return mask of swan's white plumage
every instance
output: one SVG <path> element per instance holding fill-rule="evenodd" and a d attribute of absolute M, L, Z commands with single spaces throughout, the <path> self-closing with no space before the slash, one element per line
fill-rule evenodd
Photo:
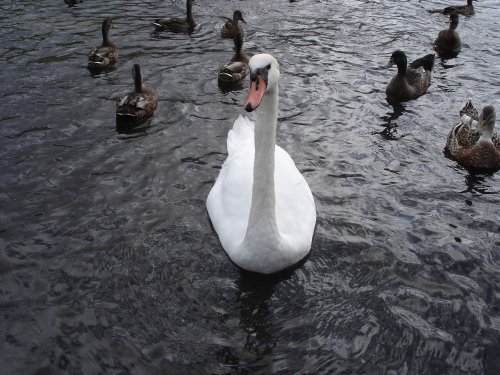
<path fill-rule="evenodd" d="M 254 177 L 255 141 L 255 127 L 263 124 L 255 124 L 247 118 L 240 115 L 229 132 L 227 142 L 228 156 L 207 199 L 207 207 L 209 215 L 223 247 L 233 262 L 246 270 L 263 273 L 271 273 L 280 271 L 300 261 L 310 250 L 316 219 L 316 213 L 314 201 L 311 191 L 305 179 L 300 173 L 288 153 L 278 146 L 274 144 L 274 180 L 276 224 L 270 214 L 260 217 L 258 212 L 254 213 L 258 219 L 254 229 L 249 231 L 248 225 L 252 203 Z M 277 227 L 277 232 L 271 228 Z"/>
<path fill-rule="evenodd" d="M 209 194 L 207 201 L 207 208 L 214 227 L 219 236 L 220 242 L 231 258 L 231 251 L 241 244 L 246 233 L 252 198 L 253 171 L 255 150 L 254 143 L 254 124 L 247 118 L 240 115 L 229 132 L 227 142 L 228 156 L 223 165 L 217 180 Z M 281 235 L 290 241 L 310 246 L 316 218 L 316 214 L 313 196 L 307 183 L 296 167 L 289 154 L 276 144 L 275 155 L 275 171 L 276 217 L 279 231 Z M 308 232 L 311 236 L 303 236 L 303 232 Z"/>

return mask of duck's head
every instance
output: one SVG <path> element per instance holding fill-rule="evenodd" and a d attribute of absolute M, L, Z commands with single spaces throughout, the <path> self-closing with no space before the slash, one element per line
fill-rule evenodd
<path fill-rule="evenodd" d="M 391 57 L 388 63 L 386 64 L 386 68 L 389 68 L 393 66 L 393 65 L 397 65 L 398 68 L 402 67 L 406 67 L 407 63 L 407 58 L 404 52 L 400 50 L 396 50 L 391 56 Z"/>
<path fill-rule="evenodd" d="M 244 22 L 242 23 L 246 23 L 246 22 L 243 18 L 242 14 L 240 10 L 236 10 L 235 12 L 234 10 L 233 16 L 233 20 L 238 20 Z"/>
<path fill-rule="evenodd" d="M 102 34 L 104 43 L 108 42 L 109 41 L 108 37 L 109 33 L 109 30 L 113 27 L 113 23 L 111 19 L 104 19 L 102 25 Z"/>
<path fill-rule="evenodd" d="M 103 32 L 109 32 L 109 31 L 113 26 L 113 21 L 110 19 L 104 19 L 102 24 L 102 28 Z"/>
<path fill-rule="evenodd" d="M 277 61 L 271 54 L 257 54 L 252 57 L 249 62 L 250 76 L 250 87 L 243 104 L 246 111 L 250 112 L 256 109 L 259 105 L 262 99 L 265 94 L 274 91 L 277 87 L 280 73 L 279 72 L 279 66 Z"/>
<path fill-rule="evenodd" d="M 449 21 L 451 30 L 452 29 L 456 29 L 459 23 L 459 15 L 456 13 L 452 13 L 450 16 Z"/>
<path fill-rule="evenodd" d="M 493 106 L 489 105 L 484 107 L 480 115 L 479 120 L 478 129 L 482 136 L 490 138 L 493 134 L 496 118 L 495 110 Z"/>
<path fill-rule="evenodd" d="M 195 2 L 195 0 L 187 0 L 186 3 L 187 8 L 191 8 L 192 6 Z"/>

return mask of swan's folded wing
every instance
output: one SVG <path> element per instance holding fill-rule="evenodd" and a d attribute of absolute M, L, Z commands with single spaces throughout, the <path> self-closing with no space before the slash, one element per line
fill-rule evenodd
<path fill-rule="evenodd" d="M 276 145 L 275 162 L 276 214 L 278 227 L 281 234 L 296 243 L 301 243 L 301 246 L 309 248 L 311 243 L 316 221 L 316 212 L 314 199 L 309 186 L 304 178 L 287 152 L 280 147 Z"/>
<path fill-rule="evenodd" d="M 234 123 L 233 128 L 229 131 L 227 141 L 227 150 L 229 155 L 233 153 L 240 148 L 241 144 L 249 140 L 249 139 L 253 141 L 254 133 L 254 123 L 247 118 L 240 115 Z"/>
<path fill-rule="evenodd" d="M 254 146 L 253 137 L 245 142 L 239 142 L 239 148 L 234 150 L 227 158 L 223 165 L 218 177 L 207 199 L 207 209 L 214 228 L 218 234 L 221 243 L 224 249 L 228 252 L 237 248 L 244 238 L 246 232 L 252 197 Z"/>

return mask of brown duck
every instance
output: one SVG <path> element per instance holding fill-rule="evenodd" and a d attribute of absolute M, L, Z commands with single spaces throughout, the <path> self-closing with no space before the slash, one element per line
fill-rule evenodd
<path fill-rule="evenodd" d="M 132 70 L 132 74 L 135 86 L 135 90 L 120 98 L 117 103 L 116 114 L 118 120 L 124 120 L 134 122 L 139 122 L 152 116 L 157 106 L 157 100 L 158 100 L 156 91 L 150 86 L 143 83 L 141 69 L 139 64 L 134 64 Z"/>
<path fill-rule="evenodd" d="M 400 102 L 415 99 L 426 93 L 431 81 L 431 72 L 434 66 L 435 54 L 429 54 L 412 62 L 411 64 L 407 65 L 407 57 L 403 51 L 397 50 L 392 55 L 389 62 L 386 66 L 387 68 L 397 64 L 398 71 L 397 75 L 391 79 L 386 89 L 387 98 L 389 102 Z"/>
<path fill-rule="evenodd" d="M 157 19 L 152 23 L 155 27 L 157 31 L 166 31 L 166 30 L 177 33 L 192 33 L 196 25 L 193 15 L 192 11 L 192 7 L 196 0 L 187 0 L 186 5 L 187 10 L 187 14 L 185 19 L 177 18 L 176 17 L 170 18 Z"/>
<path fill-rule="evenodd" d="M 236 32 L 233 39 L 235 49 L 235 53 L 229 62 L 220 68 L 218 78 L 219 82 L 224 83 L 235 83 L 239 82 L 248 74 L 249 70 L 248 58 L 246 56 L 242 51 L 243 41 L 243 37 L 240 32 Z"/>
<path fill-rule="evenodd" d="M 496 119 L 495 110 L 493 106 L 488 106 L 484 107 L 479 117 L 477 117 L 477 112 L 470 100 L 461 111 L 461 119 L 459 123 L 453 127 L 448 135 L 445 150 L 450 155 L 461 165 L 468 168 L 487 170 L 496 170 L 500 168 L 500 135 L 494 131 L 494 127 Z"/>
<path fill-rule="evenodd" d="M 459 18 L 458 14 L 454 13 L 450 15 L 450 24 L 448 29 L 440 31 L 437 38 L 434 43 L 434 48 L 440 57 L 447 58 L 456 57 L 459 52 L 461 47 L 461 43 L 459 35 L 456 29 L 459 22 Z"/>
<path fill-rule="evenodd" d="M 246 22 L 243 18 L 241 11 L 237 10 L 233 12 L 233 19 L 231 20 L 229 19 L 223 26 L 221 30 L 221 34 L 222 38 L 234 38 L 234 35 L 239 31 L 243 37 L 244 33 L 243 29 L 239 23 L 239 21 L 246 23 Z"/>
<path fill-rule="evenodd" d="M 442 9 L 429 10 L 428 12 L 431 13 L 440 13 L 446 15 L 450 15 L 454 13 L 466 16 L 469 16 L 474 14 L 474 10 L 473 1 L 478 1 L 476 0 L 467 0 L 467 4 L 465 5 L 449 6 Z"/>
<path fill-rule="evenodd" d="M 118 45 L 109 39 L 109 31 L 112 27 L 113 23 L 111 19 L 105 19 L 102 24 L 102 33 L 103 41 L 101 46 L 95 48 L 90 52 L 88 60 L 88 68 L 92 70 L 100 69 L 104 69 L 111 66 L 115 63 L 118 56 Z"/>

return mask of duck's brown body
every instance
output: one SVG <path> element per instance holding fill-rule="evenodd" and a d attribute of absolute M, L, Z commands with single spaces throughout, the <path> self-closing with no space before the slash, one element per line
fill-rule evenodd
<path fill-rule="evenodd" d="M 132 70 L 132 74 L 134 79 L 135 89 L 134 91 L 127 94 L 118 100 L 116 112 L 117 119 L 138 123 L 152 116 L 157 106 L 157 93 L 152 87 L 142 82 L 142 76 L 139 64 L 135 64 Z"/>
<path fill-rule="evenodd" d="M 447 58 L 456 57 L 460 51 L 461 45 L 461 41 L 458 33 L 456 30 L 459 22 L 459 18 L 457 14 L 452 14 L 450 17 L 450 25 L 447 30 L 443 30 L 439 33 L 437 38 L 434 43 L 434 47 L 439 56 L 443 58 Z"/>
<path fill-rule="evenodd" d="M 431 72 L 433 68 L 435 56 L 431 54 L 425 56 L 412 62 L 408 66 L 406 56 L 403 51 L 395 51 L 392 56 L 388 65 L 396 64 L 398 68 L 398 72 L 396 76 L 391 79 L 386 89 L 387 98 L 389 102 L 402 102 L 418 98 L 425 93 L 430 85 L 431 77 Z"/>
<path fill-rule="evenodd" d="M 445 9 L 440 9 L 430 10 L 429 13 L 440 13 L 445 15 L 458 14 L 465 16 L 470 16 L 474 14 L 475 13 L 473 3 L 473 1 L 477 1 L 475 0 L 467 0 L 467 4 L 466 5 L 456 6 L 450 6 L 443 8 Z"/>
<path fill-rule="evenodd" d="M 226 21 L 221 30 L 221 37 L 224 38 L 234 38 L 235 34 L 238 32 L 242 33 L 241 34 L 243 38 L 244 36 L 244 31 L 239 22 L 239 21 L 244 22 L 245 22 L 243 18 L 242 14 L 239 10 L 235 10 L 233 14 L 233 19 L 231 20 Z"/>
<path fill-rule="evenodd" d="M 218 78 L 219 82 L 224 83 L 237 83 L 242 81 L 244 77 L 248 74 L 249 70 L 249 61 L 246 55 L 242 51 L 243 39 L 241 34 L 238 31 L 233 38 L 236 51 L 230 62 L 221 67 L 219 73 Z"/>
<path fill-rule="evenodd" d="M 177 33 L 190 33 L 194 31 L 196 24 L 192 11 L 192 5 L 194 4 L 194 0 L 187 0 L 186 5 L 187 10 L 187 14 L 185 19 L 177 18 L 165 18 L 156 20 L 152 23 L 155 27 L 157 31 L 169 31 Z"/>
<path fill-rule="evenodd" d="M 490 121 L 493 129 L 495 118 L 495 114 L 493 109 L 489 106 L 491 115 L 487 116 L 484 114 L 488 107 L 486 106 L 478 120 L 477 116 L 477 112 L 469 101 L 464 108 L 470 109 L 466 114 L 462 109 L 461 113 L 462 117 L 460 122 L 454 126 L 448 135 L 445 150 L 447 153 L 461 165 L 467 168 L 487 170 L 495 170 L 500 169 L 500 135 L 492 130 L 491 136 L 482 136 L 484 126 L 483 121 Z M 489 119 L 484 118 L 489 117 Z"/>
<path fill-rule="evenodd" d="M 117 44 L 109 39 L 109 31 L 112 26 L 112 21 L 109 19 L 104 19 L 102 26 L 102 31 L 103 41 L 101 46 L 94 48 L 90 53 L 88 59 L 88 68 L 92 70 L 96 70 L 105 69 L 110 67 L 114 65 L 117 59 L 119 51 Z"/>

